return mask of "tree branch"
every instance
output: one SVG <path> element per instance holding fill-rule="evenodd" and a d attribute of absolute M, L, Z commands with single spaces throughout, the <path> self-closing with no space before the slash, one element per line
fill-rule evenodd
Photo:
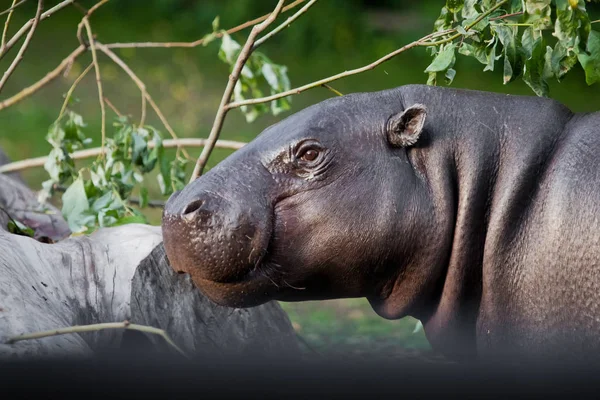
<path fill-rule="evenodd" d="M 17 55 L 11 64 L 5 72 L 0 82 L 0 93 L 9 78 L 23 58 L 25 52 L 30 43 L 34 33 L 40 20 L 43 8 L 43 0 L 38 0 L 38 5 L 34 19 L 34 20 L 24 42 L 23 43 Z"/>
<path fill-rule="evenodd" d="M 283 92 L 273 95 L 260 98 L 250 99 L 236 102 L 232 102 L 226 105 L 227 110 L 244 106 L 258 104 L 268 102 L 292 95 L 299 94 L 309 89 L 327 84 L 336 80 L 368 71 L 373 69 L 383 63 L 413 47 L 422 46 L 434 46 L 451 41 L 461 36 L 460 32 L 449 38 L 434 42 L 427 42 L 427 40 L 457 31 L 453 29 L 441 32 L 437 32 L 427 35 L 396 50 L 365 66 L 344 72 Z M 476 20 L 465 28 L 465 32 L 469 30 L 484 18 L 498 8 L 505 4 L 509 0 L 503 0 L 487 11 Z"/>
<path fill-rule="evenodd" d="M 76 87 L 83 78 L 84 78 L 94 65 L 93 63 L 90 63 L 88 67 L 77 77 L 65 96 L 65 99 L 62 106 L 58 117 L 56 121 L 59 121 L 62 117 L 63 116 L 68 104 L 70 98 Z"/>
<path fill-rule="evenodd" d="M 202 38 L 192 42 L 152 42 L 130 43 L 116 43 L 106 44 L 106 48 L 193 48 L 204 44 L 206 39 Z M 225 33 L 230 34 L 237 32 L 261 22 L 267 19 L 272 14 L 267 14 L 263 16 L 244 23 L 233 28 L 228 29 Z M 290 10 L 307 0 L 297 0 L 282 9 L 281 14 Z M 223 36 L 222 32 L 215 35 L 218 39 Z"/>
<path fill-rule="evenodd" d="M 284 0 L 279 0 L 274 10 L 267 19 L 252 28 L 245 44 L 241 50 L 231 73 L 214 121 L 208 140 L 207 144 L 203 149 L 200 156 L 197 161 L 191 177 L 191 182 L 201 175 L 204 168 L 220 133 L 227 111 L 227 105 L 230 101 L 235 86 L 238 81 L 241 72 L 246 62 L 252 53 L 254 44 L 257 36 L 273 22 L 281 11 Z"/>
<path fill-rule="evenodd" d="M 19 6 L 27 1 L 28 0 L 21 0 L 21 1 L 17 3 L 17 0 L 13 0 L 11 7 L 1 12 L 0 11 L 0 16 L 4 15 L 4 14 L 8 13 L 10 14 L 8 18 L 9 19 L 10 19 L 10 15 L 12 15 L 12 12 Z"/>
<path fill-rule="evenodd" d="M 168 122 L 155 102 L 147 91 L 145 85 L 127 65 L 127 64 L 114 53 L 104 45 L 99 42 L 96 42 L 96 46 L 110 58 L 125 71 L 136 84 L 142 93 L 142 96 L 145 97 L 173 139 L 177 140 L 178 138 L 174 131 Z M 186 150 L 182 147 L 177 150 L 182 152 L 186 158 L 191 159 Z M 143 106 L 143 118 L 145 115 L 145 111 Z"/>
<path fill-rule="evenodd" d="M 0 60 L 6 54 L 31 26 L 34 22 L 34 19 L 30 19 L 27 23 L 23 25 L 17 33 L 8 41 L 3 49 L 0 49 Z M 65 0 L 63 1 L 42 14 L 39 20 L 42 21 L 49 17 L 56 12 L 73 3 L 75 0 Z"/>
<path fill-rule="evenodd" d="M 10 163 L 0 166 L 0 174 L 24 170 L 32 168 L 43 167 L 48 159 L 47 155 L 40 157 L 22 160 Z M 182 139 L 169 139 L 163 140 L 163 148 L 192 147 L 202 147 L 206 145 L 208 141 L 206 139 L 188 138 Z M 96 157 L 100 154 L 102 148 L 91 148 L 83 150 L 77 151 L 70 154 L 70 157 L 75 160 L 78 160 Z M 218 140 L 215 144 L 215 148 L 221 148 L 226 149 L 237 150 L 243 147 L 247 143 L 227 140 Z M 151 141 L 147 144 L 149 148 L 155 148 L 155 143 Z"/>
<path fill-rule="evenodd" d="M 104 149 L 106 138 L 106 115 L 102 84 L 101 79 L 100 67 L 98 63 L 96 50 L 94 42 L 94 38 L 92 32 L 88 17 L 90 13 L 90 12 L 85 16 L 84 16 L 81 23 L 85 26 L 86 29 L 90 47 L 92 54 L 93 64 L 95 68 L 95 72 L 99 99 L 101 111 L 101 150 L 100 158 L 104 158 Z M 103 4 L 102 2 L 97 4 Z"/>
<path fill-rule="evenodd" d="M 310 0 L 309 2 L 293 15 L 273 30 L 261 38 L 256 41 L 253 46 L 253 50 L 257 49 L 261 45 L 270 38 L 279 32 L 287 27 L 299 17 L 307 11 L 317 0 Z"/>
<path fill-rule="evenodd" d="M 46 337 L 75 333 L 79 333 L 97 331 L 107 329 L 126 329 L 159 335 L 172 347 L 183 356 L 188 357 L 186 353 L 174 343 L 164 330 L 144 325 L 133 324 L 128 321 L 117 323 L 103 323 L 87 325 L 79 325 L 58 329 L 27 334 L 24 334 L 9 338 L 6 343 L 9 344 L 13 344 L 19 341 L 27 340 L 40 339 Z"/>
<path fill-rule="evenodd" d="M 24 0 L 20 3 L 17 4 L 17 0 L 13 0 L 11 8 L 3 12 L 0 15 L 3 15 L 6 11 L 10 12 L 9 13 L 5 22 L 0 43 L 0 53 L 2 53 L 6 44 L 6 38 L 11 19 L 15 8 L 23 2 Z"/>
<path fill-rule="evenodd" d="M 123 114 L 111 103 L 107 97 L 104 97 L 104 100 L 111 110 L 119 117 L 123 117 Z"/>
<path fill-rule="evenodd" d="M 29 87 L 25 88 L 13 96 L 1 102 L 0 103 L 0 110 L 4 109 L 17 103 L 36 92 L 44 86 L 59 76 L 61 72 L 65 70 L 74 60 L 86 51 L 86 46 L 81 45 L 62 61 L 54 70 L 50 72 L 43 78 Z"/>

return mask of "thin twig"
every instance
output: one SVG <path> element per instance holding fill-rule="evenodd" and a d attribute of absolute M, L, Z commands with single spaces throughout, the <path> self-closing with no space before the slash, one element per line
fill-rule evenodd
<path fill-rule="evenodd" d="M 25 52 L 30 43 L 34 33 L 40 20 L 43 8 L 43 0 L 38 0 L 38 5 L 34 19 L 34 21 L 27 35 L 25 40 L 15 58 L 11 64 L 5 72 L 0 82 L 0 93 L 9 78 L 23 58 Z"/>
<path fill-rule="evenodd" d="M 58 121 L 61 119 L 67 107 L 69 101 L 76 87 L 79 83 L 86 75 L 91 69 L 94 65 L 95 64 L 91 63 L 90 64 L 76 79 L 70 88 L 65 96 L 65 100 L 64 101 L 58 117 L 57 120 Z"/>
<path fill-rule="evenodd" d="M 476 25 L 493 12 L 500 7 L 508 2 L 508 0 L 503 0 L 482 14 L 476 19 L 471 23 L 466 26 L 464 30 L 467 32 Z M 426 42 L 421 44 L 421 46 L 436 46 L 447 43 L 451 42 L 459 37 L 460 37 L 464 34 L 458 33 L 448 38 L 433 42 Z"/>
<path fill-rule="evenodd" d="M 147 91 L 145 85 L 127 65 L 127 64 L 114 53 L 104 45 L 96 41 L 96 46 L 124 70 L 137 85 L 141 92 L 153 109 L 165 127 L 165 128 L 174 139 L 179 139 L 168 122 L 155 102 Z M 182 147 L 177 150 L 181 150 L 186 158 L 191 159 L 189 155 L 185 149 Z M 144 111 L 143 115 L 145 115 Z"/>
<path fill-rule="evenodd" d="M 17 161 L 0 166 L 0 174 L 24 170 L 26 169 L 43 167 L 49 157 L 43 156 Z M 162 142 L 164 148 L 193 147 L 203 147 L 208 143 L 207 139 L 193 138 L 184 138 L 182 139 L 167 139 Z M 100 154 L 101 148 L 92 148 L 73 152 L 69 155 L 71 159 L 78 160 L 95 157 Z M 218 140 L 215 144 L 216 148 L 228 149 L 233 150 L 238 150 L 248 143 L 226 140 Z M 148 144 L 148 148 L 154 148 L 155 144 L 152 140 Z"/>
<path fill-rule="evenodd" d="M 327 84 L 320 85 L 334 93 L 338 96 L 343 96 L 343 94 L 329 85 Z"/>
<path fill-rule="evenodd" d="M 1 12 L 0 11 L 0 16 L 1 16 L 7 13 L 12 14 L 13 11 L 19 6 L 27 1 L 28 0 L 21 0 L 21 1 L 17 3 L 17 0 L 13 0 L 11 7 Z M 8 18 L 10 18 L 9 16 Z"/>
<path fill-rule="evenodd" d="M 76 333 L 91 332 L 107 329 L 126 329 L 159 335 L 172 347 L 183 356 L 188 357 L 186 353 L 174 343 L 164 330 L 149 326 L 133 324 L 128 321 L 123 322 L 107 323 L 103 323 L 87 325 L 79 325 L 27 334 L 24 334 L 10 338 L 5 342 L 8 344 L 13 344 L 19 341 L 38 339 L 59 335 Z"/>
<path fill-rule="evenodd" d="M 6 38 L 8 31 L 9 26 L 14 10 L 18 4 L 17 5 L 17 0 L 13 0 L 11 8 L 7 10 L 9 13 L 5 22 L 0 43 L 0 53 L 2 53 L 6 44 Z M 3 11 L 0 15 L 4 14 L 4 12 Z"/>
<path fill-rule="evenodd" d="M 505 19 L 510 17 L 523 15 L 523 14 L 522 10 L 521 12 L 518 12 L 507 14 L 500 16 L 492 18 L 490 18 L 490 21 L 493 21 Z"/>
<path fill-rule="evenodd" d="M 92 54 L 93 63 L 95 68 L 96 81 L 97 83 L 99 100 L 101 111 L 101 147 L 102 151 L 99 157 L 102 159 L 104 158 L 104 149 L 106 138 L 106 115 L 102 84 L 101 77 L 100 68 L 98 63 L 96 50 L 93 36 L 90 24 L 88 18 L 87 14 L 81 21 L 86 29 L 90 47 Z M 101 2 L 97 4 L 101 4 Z"/>
<path fill-rule="evenodd" d="M 234 102 L 230 102 L 226 107 L 228 110 L 244 106 L 265 103 L 285 97 L 299 94 L 309 89 L 324 85 L 342 78 L 365 72 L 374 68 L 413 47 L 422 46 L 434 46 L 448 42 L 462 35 L 459 33 L 447 39 L 434 42 L 428 42 L 431 38 L 438 37 L 443 34 L 447 34 L 457 31 L 454 29 L 442 32 L 438 32 L 430 34 L 422 38 L 412 42 L 396 50 L 365 66 L 337 74 L 290 90 L 278 93 L 273 95 L 260 98 L 250 99 Z M 464 29 L 467 31 L 496 9 L 505 4 L 508 0 L 503 0 L 491 9 L 487 11 L 471 24 Z"/>
<path fill-rule="evenodd" d="M 190 181 L 194 180 L 201 175 L 219 135 L 226 115 L 228 110 L 227 105 L 230 101 L 236 84 L 239 78 L 241 72 L 246 62 L 252 53 L 254 44 L 257 36 L 273 22 L 281 11 L 284 0 L 279 0 L 274 10 L 267 19 L 252 28 L 246 42 L 241 50 L 231 73 L 214 121 L 211 131 L 208 138 L 208 144 L 203 149 L 195 165 Z"/>
<path fill-rule="evenodd" d="M 111 103 L 107 97 L 103 97 L 105 102 L 118 117 L 123 117 L 123 114 Z"/>
<path fill-rule="evenodd" d="M 202 38 L 192 42 L 152 42 L 130 43 L 116 43 L 106 44 L 106 48 L 183 48 L 193 48 L 204 44 L 206 39 Z M 247 28 L 263 21 L 267 19 L 271 14 L 267 14 L 260 17 L 246 22 L 233 28 L 227 29 L 226 34 L 232 34 Z M 290 10 L 307 0 L 297 0 L 292 3 L 284 7 L 281 11 L 281 14 Z M 224 35 L 221 33 L 217 33 L 214 37 L 219 38 Z"/>
<path fill-rule="evenodd" d="M 11 97 L 1 102 L 0 103 L 0 110 L 4 109 L 17 103 L 36 92 L 44 86 L 56 78 L 78 57 L 86 51 L 86 46 L 81 45 L 62 61 L 55 69 L 48 73 L 45 77 Z"/>
<path fill-rule="evenodd" d="M 600 19 L 592 21 L 591 20 L 590 24 L 600 23 Z"/>
<path fill-rule="evenodd" d="M 256 41 L 253 46 L 253 50 L 254 50 L 263 44 L 263 43 L 276 34 L 287 27 L 299 17 L 307 11 L 317 0 L 311 0 L 299 10 L 295 14 L 290 17 L 284 22 L 267 34 L 261 38 Z"/>
<path fill-rule="evenodd" d="M 25 33 L 31 26 L 34 22 L 34 19 L 30 19 L 29 21 L 22 26 L 19 30 L 6 44 L 5 48 L 0 50 L 0 60 L 4 56 Z M 71 4 L 75 0 L 65 0 L 63 1 L 42 14 L 39 21 L 42 21 L 49 17 L 56 12 Z"/>

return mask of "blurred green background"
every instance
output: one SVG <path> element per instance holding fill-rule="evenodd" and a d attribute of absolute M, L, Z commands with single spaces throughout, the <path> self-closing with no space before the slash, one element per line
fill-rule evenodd
<path fill-rule="evenodd" d="M 260 48 L 275 62 L 286 65 L 293 87 L 369 63 L 407 43 L 428 34 L 445 1 L 369 0 L 320 0 L 301 18 Z M 228 76 L 228 69 L 217 57 L 218 41 L 205 47 L 170 49 L 125 49 L 116 51 L 146 84 L 148 90 L 180 137 L 207 137 Z M 91 20 L 92 27 L 100 42 L 193 41 L 210 32 L 213 19 L 219 15 L 221 28 L 229 28 L 270 12 L 276 0 L 153 0 L 137 1 L 111 0 L 94 14 Z M 331 301 L 283 304 L 298 331 L 310 346 L 318 351 L 355 352 L 365 351 L 403 354 L 408 351 L 427 351 L 428 345 L 422 331 L 413 334 L 416 320 L 387 321 L 377 316 L 363 298 Z M 13 160 L 46 155 L 51 147 L 44 139 L 48 128 L 58 115 L 65 93 L 78 75 L 91 61 L 91 54 L 86 54 L 75 62 L 67 76 L 62 76 L 31 97 L 10 108 L 0 111 L 0 145 Z M 43 77 L 78 45 L 75 33 L 82 14 L 78 7 L 70 6 L 41 23 L 22 62 L 2 92 L 1 99 L 6 98 Z M 380 90 L 411 83 L 425 83 L 427 78 L 423 71 L 431 60 L 424 48 L 414 48 L 369 72 L 331 83 L 333 87 L 343 93 Z M 264 116 L 249 125 L 238 110 L 229 113 L 222 132 L 222 139 L 249 141 L 267 126 L 289 114 L 334 95 L 324 88 L 316 88 L 293 98 L 291 111 L 276 117 Z M 499 61 L 494 72 L 483 72 L 483 66 L 460 55 L 456 64 L 457 76 L 452 86 L 507 93 L 533 95 L 521 80 L 504 86 Z M 105 94 L 120 111 L 138 119 L 141 105 L 139 90 L 120 69 L 100 52 L 99 57 Z M 577 65 L 561 83 L 551 82 L 551 96 L 578 112 L 600 110 L 600 85 L 586 86 L 582 69 Z M 100 134 L 100 116 L 94 72 L 88 74 L 75 91 L 78 102 L 73 108 L 88 122 L 88 133 L 98 147 Z M 11 26 L 11 34 L 35 13 L 36 2 L 29 1 L 16 9 Z M 43 169 L 32 169 L 22 174 L 35 190 L 47 176 Z M 229 154 L 227 150 L 216 150 L 208 164 L 213 166 Z M 5 71 L 18 50 L 14 48 L 0 63 L 0 71 Z M 149 123 L 168 135 L 153 112 L 149 109 Z M 592 19 L 600 18 L 599 5 L 588 4 Z M 160 210 L 148 210 L 153 224 L 160 224 Z M 154 178 L 151 178 L 151 198 L 161 199 Z M 115 114 L 107 108 L 109 135 Z M 232 35 L 242 44 L 249 30 Z M 10 7 L 11 0 L 0 0 L 0 11 Z M 96 2 L 83 0 L 77 3 L 89 9 Z M 60 1 L 45 1 L 47 9 Z M 197 156 L 201 149 L 190 149 L 190 155 Z"/>

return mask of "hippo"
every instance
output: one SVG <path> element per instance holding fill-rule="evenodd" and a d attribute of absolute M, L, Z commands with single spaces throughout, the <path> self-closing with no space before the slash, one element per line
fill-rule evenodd
<path fill-rule="evenodd" d="M 163 211 L 162 229 L 165 251 L 175 272 L 188 273 L 198 289 L 214 302 L 231 307 L 252 307 L 272 300 L 299 301 L 364 297 L 381 318 L 398 319 L 409 315 L 420 320 L 432 348 L 453 360 L 491 359 L 508 355 L 573 357 L 578 360 L 600 357 L 600 112 L 575 113 L 554 99 L 421 85 L 408 85 L 377 92 L 358 93 L 332 98 L 306 108 L 267 128 L 248 144 L 170 197 Z"/>

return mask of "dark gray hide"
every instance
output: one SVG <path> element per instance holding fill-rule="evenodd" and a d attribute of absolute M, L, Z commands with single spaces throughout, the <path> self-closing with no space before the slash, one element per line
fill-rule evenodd
<path fill-rule="evenodd" d="M 264 131 L 260 136 L 170 199 L 163 214 L 164 245 L 175 270 L 190 273 L 194 281 L 208 296 L 223 305 L 252 306 L 274 299 L 297 301 L 343 297 L 367 297 L 376 312 L 386 318 L 419 317 L 433 346 L 450 356 L 546 355 L 598 358 L 600 343 L 600 113 L 577 114 L 549 99 L 414 85 L 379 92 L 354 94 L 328 100 L 295 114 Z"/>

